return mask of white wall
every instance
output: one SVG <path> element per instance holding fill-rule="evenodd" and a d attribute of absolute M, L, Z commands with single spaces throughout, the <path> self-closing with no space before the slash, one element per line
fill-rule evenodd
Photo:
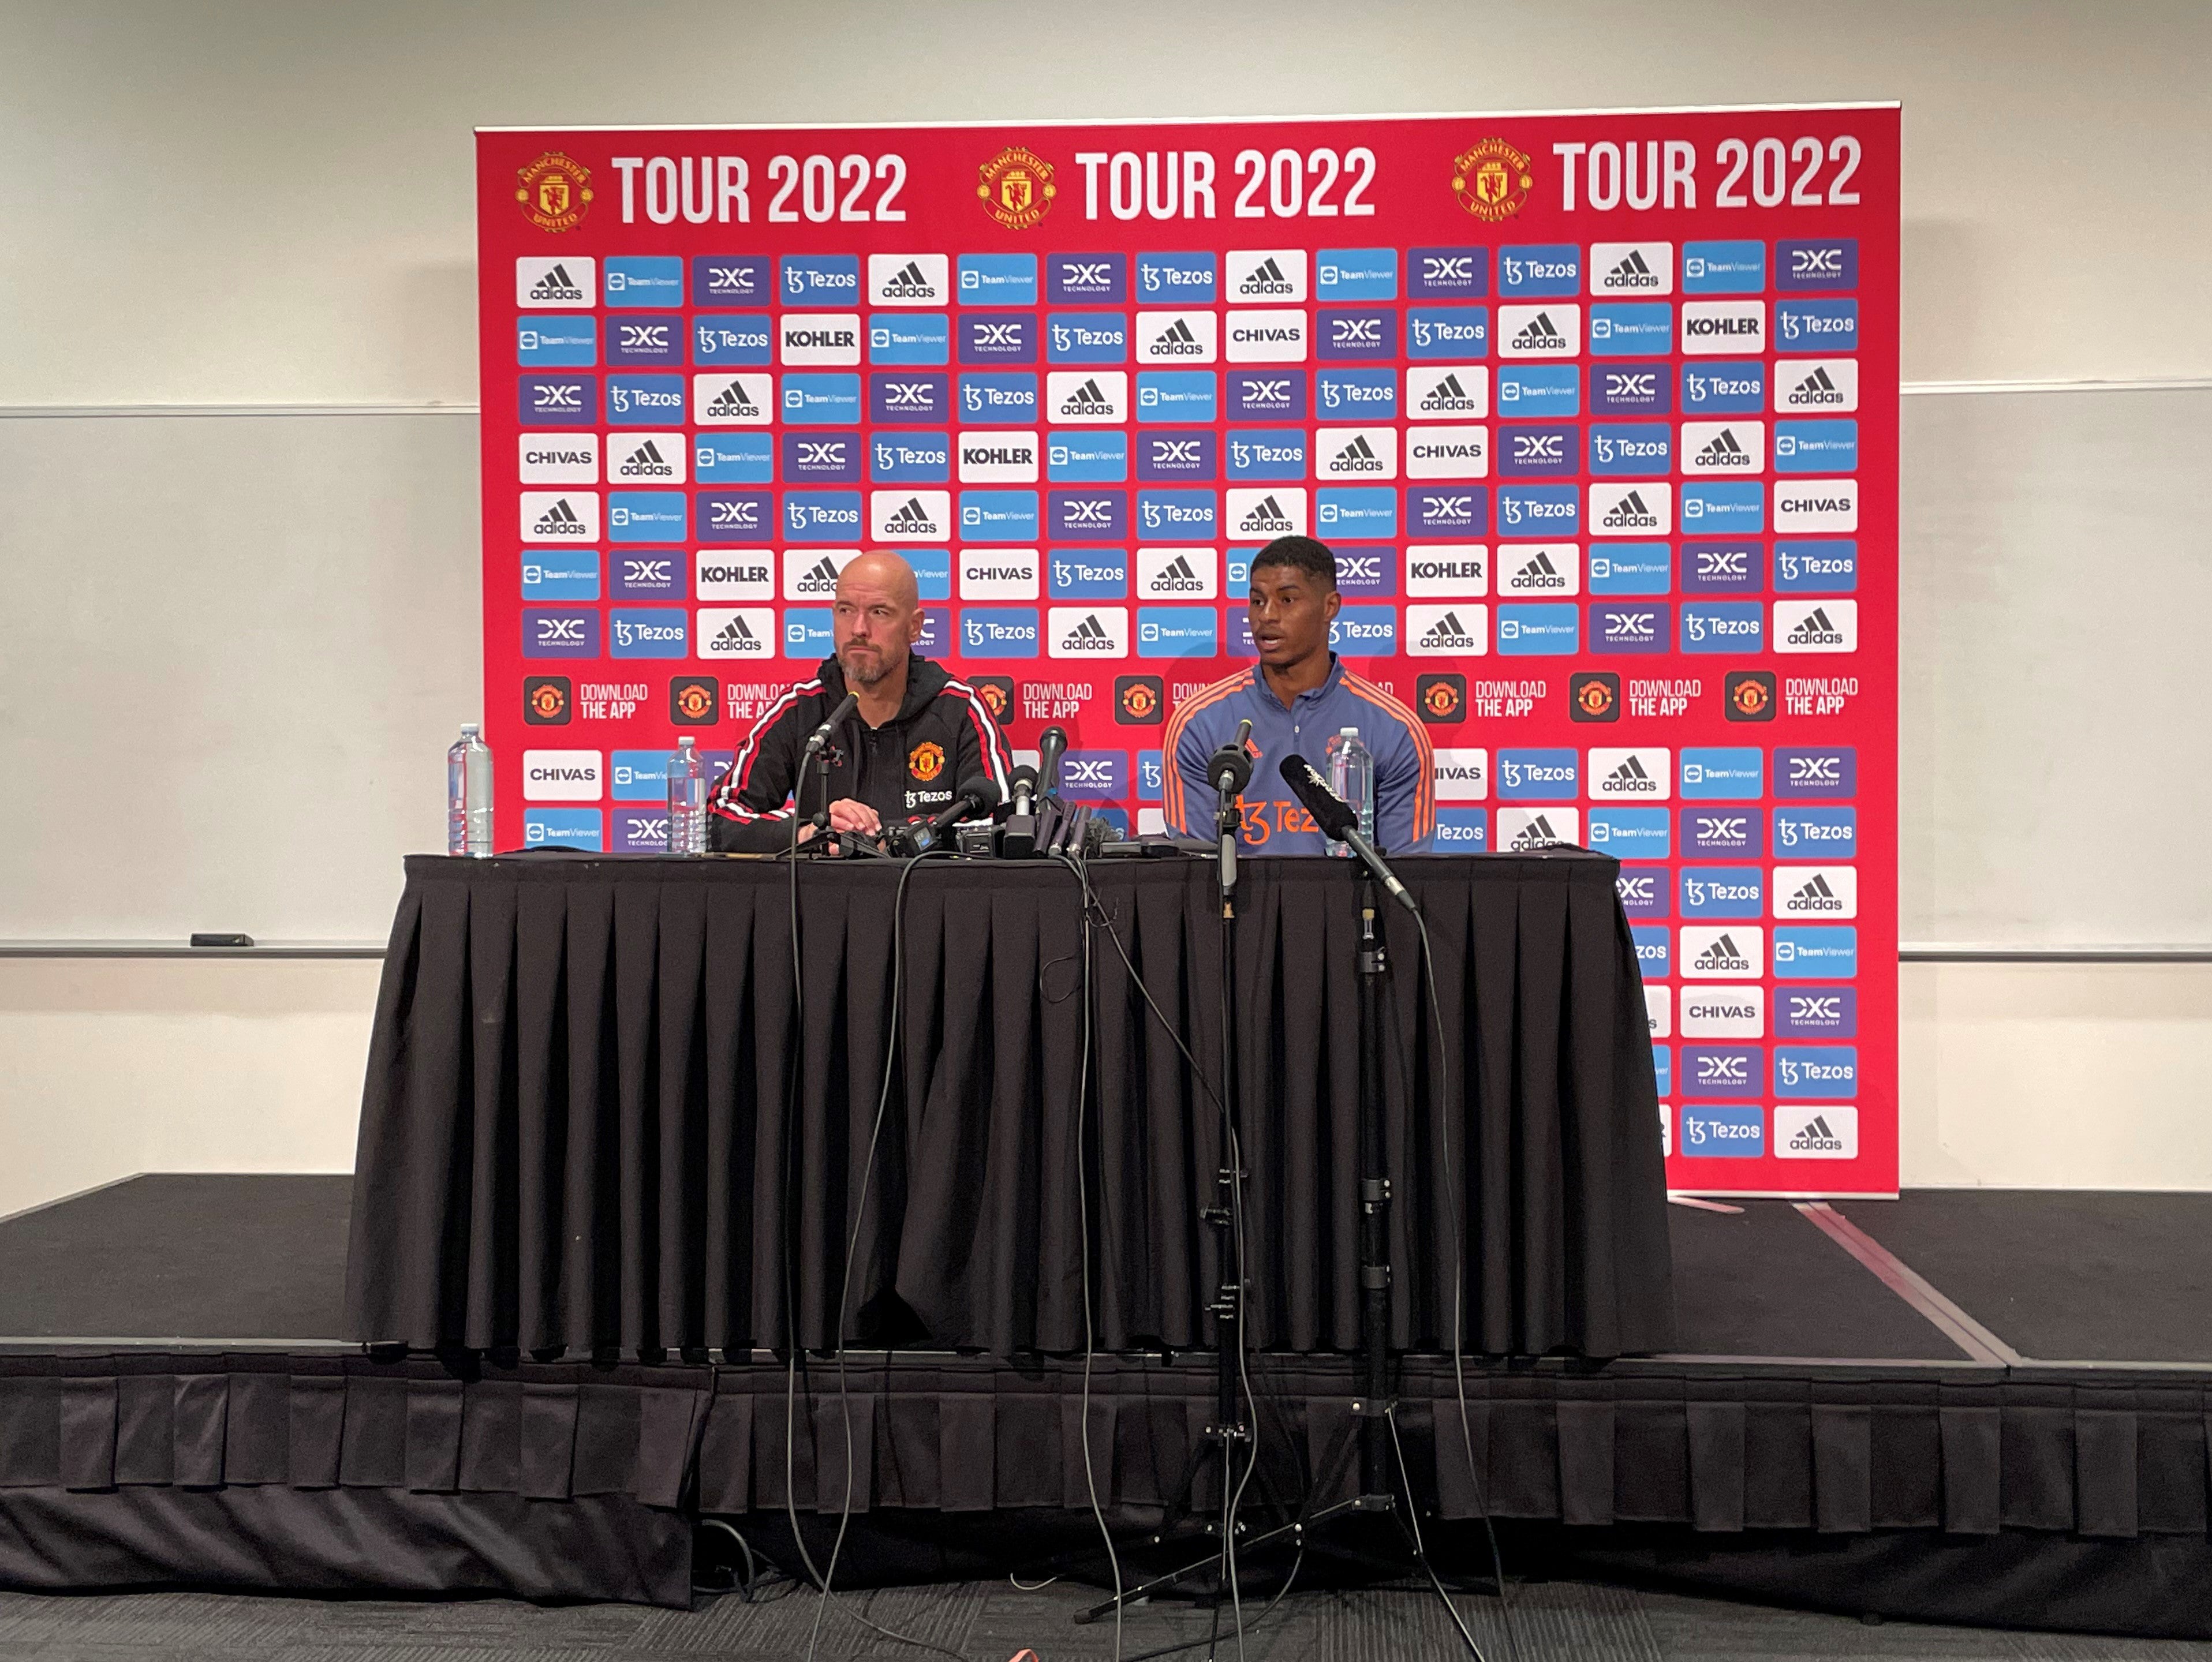
<path fill-rule="evenodd" d="M 2091 6 L 2068 0 L 1899 0 L 1814 6 L 1734 0 L 1560 0 L 1536 6 L 1486 0 L 1120 0 L 1107 5 L 1049 0 L 811 0 L 800 5 L 744 0 L 470 0 L 316 5 L 283 0 L 0 0 L 0 315 L 36 324 L 0 331 L 0 403 L 473 401 L 473 125 L 1000 118 L 1589 107 L 1900 98 L 1905 106 L 1904 374 L 1908 380 L 2173 376 L 2212 373 L 2212 312 L 2197 299 L 2212 243 L 2212 199 L 2204 190 L 2212 8 L 2191 1 Z"/>
<path fill-rule="evenodd" d="M 769 4 L 715 0 L 302 5 L 286 0 L 0 0 L 0 404 L 473 403 L 472 126 L 564 123 L 874 120 L 1537 108 L 1899 98 L 1905 102 L 1905 373 L 1909 382 L 2212 376 L 2212 311 L 2201 299 L 2212 257 L 2212 209 L 2201 175 L 2212 146 L 2212 6 L 1922 3 L 1804 5 L 1601 0 L 1534 7 L 1461 0 L 1346 6 L 1341 0 L 1129 0 L 1110 6 L 1018 0 Z M 344 1169 L 349 1163 L 376 965 L 366 964 L 0 961 L 0 1213 L 137 1169 Z M 2212 1187 L 2197 1058 L 2212 1052 L 2212 972 L 2194 967 L 1908 967 L 1904 980 L 1905 1183 Z"/>
<path fill-rule="evenodd" d="M 381 963 L 373 960 L 274 961 L 51 960 L 0 958 L 0 1216 L 141 1171 L 350 1171 L 370 1023 Z"/>

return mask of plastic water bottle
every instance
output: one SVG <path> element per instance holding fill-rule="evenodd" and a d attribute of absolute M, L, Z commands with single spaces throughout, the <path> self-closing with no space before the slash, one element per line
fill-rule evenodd
<path fill-rule="evenodd" d="M 706 853 L 706 764 L 696 750 L 695 738 L 687 735 L 679 739 L 678 751 L 671 757 L 667 769 L 667 818 L 668 852 L 678 855 L 696 856 Z"/>
<path fill-rule="evenodd" d="M 462 725 L 460 738 L 448 751 L 448 854 L 485 858 L 494 852 L 493 758 L 491 749 L 482 741 L 480 724 L 471 723 Z"/>
<path fill-rule="evenodd" d="M 1372 842 L 1375 830 L 1374 765 L 1371 755 L 1362 741 L 1357 727 L 1346 727 L 1327 742 L 1326 753 L 1330 786 L 1335 794 L 1357 811 L 1360 833 Z M 1349 858 L 1352 851 L 1343 843 L 1332 842 L 1328 852 Z"/>

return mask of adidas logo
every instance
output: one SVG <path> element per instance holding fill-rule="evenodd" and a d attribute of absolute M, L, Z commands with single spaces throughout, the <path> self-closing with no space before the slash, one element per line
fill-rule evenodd
<path fill-rule="evenodd" d="M 1242 532 L 1286 534 L 1293 530 L 1292 523 L 1285 513 L 1275 496 L 1271 494 L 1248 513 L 1237 528 Z"/>
<path fill-rule="evenodd" d="M 1632 490 L 1607 512 L 1601 522 L 1608 529 L 1629 529 L 1657 530 L 1660 521 L 1644 502 L 1638 491 Z"/>
<path fill-rule="evenodd" d="M 1096 615 L 1089 614 L 1063 638 L 1060 647 L 1063 652 L 1112 653 L 1116 651 L 1116 643 Z"/>
<path fill-rule="evenodd" d="M 1287 278 L 1273 256 L 1267 258 L 1239 284 L 1238 294 L 1249 296 L 1285 296 L 1294 293 L 1295 286 Z"/>
<path fill-rule="evenodd" d="M 1386 470 L 1386 464 L 1376 456 L 1364 434 L 1359 434 L 1340 450 L 1328 464 L 1328 470 L 1332 476 L 1352 473 L 1378 474 Z"/>
<path fill-rule="evenodd" d="M 1206 587 L 1206 582 L 1190 565 L 1187 555 L 1178 555 L 1151 579 L 1147 590 L 1153 594 L 1176 593 L 1200 593 Z"/>
<path fill-rule="evenodd" d="M 619 464 L 617 470 L 618 476 L 624 478 L 672 479 L 675 476 L 676 469 L 664 458 L 653 440 L 648 440 L 639 446 Z"/>
<path fill-rule="evenodd" d="M 1512 345 L 1516 349 L 1565 351 L 1566 341 L 1549 318 L 1548 312 L 1541 312 L 1513 337 Z"/>
<path fill-rule="evenodd" d="M 1844 1143 L 1832 1129 L 1822 1114 L 1815 1114 L 1812 1119 L 1790 1137 L 1787 1147 L 1790 1152 L 1837 1155 L 1847 1152 Z"/>
<path fill-rule="evenodd" d="M 1510 591 L 1520 592 L 1541 591 L 1563 591 L 1569 586 L 1567 579 L 1558 571 L 1547 552 L 1540 550 L 1508 579 L 1507 587 Z"/>
<path fill-rule="evenodd" d="M 1830 619 L 1822 607 L 1816 608 L 1793 628 L 1787 638 L 1788 643 L 1794 646 L 1841 645 L 1844 637 Z"/>
<path fill-rule="evenodd" d="M 1418 408 L 1424 413 L 1473 414 L 1479 409 L 1478 401 L 1469 397 L 1455 373 L 1449 373 L 1425 394 Z"/>
<path fill-rule="evenodd" d="M 747 626 L 743 616 L 733 616 L 712 640 L 710 648 L 715 651 L 736 653 L 756 649 L 759 644 L 757 639 Z"/>
<path fill-rule="evenodd" d="M 1510 846 L 1512 851 L 1520 852 L 1558 846 L 1562 840 L 1544 815 L 1540 814 L 1513 837 Z"/>
<path fill-rule="evenodd" d="M 1824 367 L 1815 369 L 1797 384 L 1788 396 L 1788 403 L 1794 407 L 1836 406 L 1846 401 Z"/>
<path fill-rule="evenodd" d="M 733 381 L 710 402 L 707 414 L 712 417 L 757 418 L 761 413 L 759 407 L 754 404 L 746 395 L 741 385 Z"/>
<path fill-rule="evenodd" d="M 1750 962 L 1743 955 L 1730 934 L 1724 933 L 1697 957 L 1696 967 L 1702 971 L 1723 972 L 1744 972 L 1751 969 Z"/>
<path fill-rule="evenodd" d="M 541 537 L 579 537 L 586 534 L 586 528 L 566 499 L 562 497 L 556 500 L 552 506 L 533 525 L 532 535 Z"/>
<path fill-rule="evenodd" d="M 1712 468 L 1746 468 L 1752 465 L 1752 458 L 1737 440 L 1732 428 L 1724 428 L 1718 435 L 1701 450 L 1697 458 L 1697 466 Z"/>
<path fill-rule="evenodd" d="M 882 534 L 887 537 L 934 536 L 940 534 L 939 528 L 917 498 L 910 498 L 884 524 Z"/>
<path fill-rule="evenodd" d="M 1604 794 L 1648 794 L 1659 791 L 1658 782 L 1651 778 L 1638 756 L 1632 755 L 1604 779 L 1601 788 Z"/>
<path fill-rule="evenodd" d="M 1114 413 L 1112 403 L 1103 393 L 1094 379 L 1090 379 L 1074 390 L 1060 405 L 1060 413 L 1066 416 L 1097 415 L 1109 416 Z"/>
<path fill-rule="evenodd" d="M 1420 637 L 1423 647 L 1447 649 L 1471 649 L 1476 644 L 1455 611 L 1447 611 Z"/>
<path fill-rule="evenodd" d="M 1176 322 L 1164 330 L 1151 343 L 1148 352 L 1152 357 L 1203 356 L 1207 348 L 1197 339 L 1186 318 L 1177 318 Z"/>
<path fill-rule="evenodd" d="M 825 555 L 817 563 L 794 579 L 791 585 L 795 594 L 814 596 L 834 593 L 839 576 L 838 567 L 831 559 Z"/>
<path fill-rule="evenodd" d="M 580 287 L 575 283 L 562 264 L 557 264 L 539 278 L 530 291 L 530 298 L 535 301 L 580 301 L 586 298 Z"/>
<path fill-rule="evenodd" d="M 1660 287 L 1661 279 L 1649 268 L 1639 250 L 1632 250 L 1628 255 L 1616 264 L 1605 279 L 1604 287 L 1609 290 L 1651 289 Z"/>
<path fill-rule="evenodd" d="M 1793 914 L 1816 913 L 1837 913 L 1844 910 L 1844 902 L 1835 893 L 1824 875 L 1816 874 L 1785 901 L 1785 910 Z"/>
<path fill-rule="evenodd" d="M 910 261 L 907 265 L 881 286 L 880 293 L 884 299 L 934 300 L 939 298 L 936 286 L 927 278 L 916 261 Z"/>

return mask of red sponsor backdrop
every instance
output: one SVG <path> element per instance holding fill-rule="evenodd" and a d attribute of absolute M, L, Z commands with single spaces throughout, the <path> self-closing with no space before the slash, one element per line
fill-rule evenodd
<path fill-rule="evenodd" d="M 1092 796 L 1146 828 L 1158 811 L 1160 719 L 1182 695 L 1241 666 L 1241 599 L 1249 549 L 1289 525 L 1330 541 L 1347 566 L 1342 655 L 1420 713 L 1440 758 L 1440 845 L 1475 851 L 1571 836 L 1617 853 L 1647 973 L 1674 1187 L 1710 1193 L 1879 1193 L 1896 1187 L 1896 525 L 1899 112 L 1893 106 L 1249 122 L 485 131 L 478 136 L 486 727 L 496 754 L 501 841 L 645 848 L 657 834 L 658 761 L 687 731 L 710 753 L 732 751 L 768 698 L 824 654 L 829 575 L 854 548 L 903 544 L 921 572 L 938 656 L 1000 696 L 1018 748 L 1059 721 Z"/>

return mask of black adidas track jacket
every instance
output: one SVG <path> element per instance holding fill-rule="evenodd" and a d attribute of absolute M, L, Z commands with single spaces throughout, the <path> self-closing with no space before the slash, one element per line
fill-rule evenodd
<path fill-rule="evenodd" d="M 813 676 L 788 690 L 762 715 L 709 794 L 709 842 L 716 852 L 769 852 L 790 846 L 794 811 L 808 818 L 831 801 L 849 798 L 872 806 L 886 825 L 930 816 L 951 802 L 959 781 L 980 773 L 1006 792 L 1010 790 L 1011 754 L 1004 731 L 980 695 L 933 660 L 910 658 L 907 693 L 897 714 L 882 727 L 871 730 L 855 712 L 835 731 L 827 750 L 829 767 L 826 798 L 811 766 L 799 778 L 807 738 L 848 691 L 835 656 L 824 660 Z"/>

